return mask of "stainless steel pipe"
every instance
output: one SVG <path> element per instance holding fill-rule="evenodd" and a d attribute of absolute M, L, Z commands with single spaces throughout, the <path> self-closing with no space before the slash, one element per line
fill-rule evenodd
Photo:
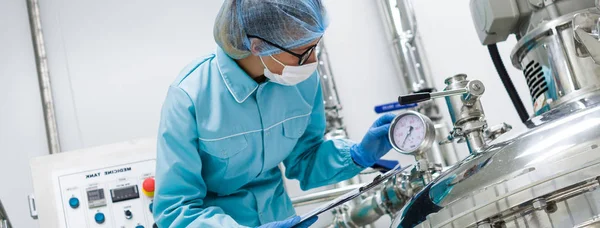
<path fill-rule="evenodd" d="M 322 88 L 325 109 L 341 109 L 341 104 L 333 74 L 331 67 L 329 63 L 330 61 L 328 53 L 326 48 L 322 40 L 319 44 L 316 51 L 317 55 L 318 63 L 317 69 L 319 74 Z"/>
<path fill-rule="evenodd" d="M 318 61 L 318 65 L 317 69 L 319 76 L 322 90 L 326 121 L 325 139 L 348 139 L 348 134 L 341 115 L 340 114 L 342 107 L 331 67 L 329 63 L 330 62 L 326 47 L 325 48 L 324 42 L 320 42 L 316 50 L 316 53 Z"/>
<path fill-rule="evenodd" d="M 422 48 L 421 42 L 418 35 L 416 19 L 411 0 L 379 0 L 378 2 L 385 28 L 387 38 L 393 47 L 397 68 L 404 78 L 405 86 L 407 92 L 414 92 L 432 87 L 430 76 L 425 64 L 425 57 Z"/>
<path fill-rule="evenodd" d="M 8 216 L 5 210 L 4 209 L 2 202 L 0 200 L 0 228 L 12 228 L 11 224 L 8 218 Z"/>
<path fill-rule="evenodd" d="M 381 202 L 377 199 L 381 197 L 378 193 L 367 198 L 356 204 L 357 205 L 351 209 L 349 222 L 353 224 L 361 227 L 375 222 L 384 215 L 386 214 L 386 210 L 381 207 Z"/>
<path fill-rule="evenodd" d="M 413 8 L 412 0 L 376 0 L 384 26 L 385 35 L 393 49 L 394 65 L 400 74 L 403 81 L 403 93 L 411 93 L 420 91 L 424 89 L 432 89 L 433 87 L 431 71 L 428 67 L 427 60 L 421 39 L 419 35 L 415 12 Z M 431 157 L 443 158 L 448 162 L 442 163 L 446 166 L 452 165 L 459 160 L 454 144 L 446 144 L 445 146 L 434 148 Z M 417 110 L 421 113 L 429 117 L 436 123 L 446 123 L 439 111 L 438 104 L 434 101 L 428 105 L 420 106 Z M 449 132 L 441 132 L 445 135 Z"/>
<path fill-rule="evenodd" d="M 50 155 L 61 152 L 57 125 L 56 121 L 54 103 L 50 78 L 43 34 L 42 30 L 40 13 L 38 0 L 27 0 L 27 4 L 30 26 L 35 57 L 42 104 L 49 151 Z"/>

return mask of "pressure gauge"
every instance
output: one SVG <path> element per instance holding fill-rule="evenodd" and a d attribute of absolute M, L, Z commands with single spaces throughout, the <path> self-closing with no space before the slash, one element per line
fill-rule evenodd
<path fill-rule="evenodd" d="M 415 111 L 408 111 L 399 115 L 392 121 L 389 133 L 389 139 L 394 149 L 403 154 L 416 155 L 422 153 L 431 148 L 432 145 L 435 139 L 435 127 L 429 118 Z"/>

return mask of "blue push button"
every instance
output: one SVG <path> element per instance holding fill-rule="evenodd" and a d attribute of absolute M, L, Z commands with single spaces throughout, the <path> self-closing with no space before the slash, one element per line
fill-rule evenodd
<path fill-rule="evenodd" d="M 105 215 L 101 212 L 97 212 L 99 213 L 96 213 L 94 217 L 95 221 L 99 224 L 101 224 L 105 222 Z"/>
<path fill-rule="evenodd" d="M 149 204 L 149 210 L 152 214 L 153 213 L 153 202 Z"/>
<path fill-rule="evenodd" d="M 69 199 L 69 206 L 74 209 L 78 208 L 80 204 L 79 200 L 77 199 L 79 198 L 73 197 Z"/>
<path fill-rule="evenodd" d="M 144 226 L 143 225 L 139 225 L 134 228 L 144 228 Z"/>

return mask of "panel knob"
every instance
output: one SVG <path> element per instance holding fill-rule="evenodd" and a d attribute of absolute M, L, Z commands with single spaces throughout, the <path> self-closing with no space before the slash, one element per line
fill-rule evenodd
<path fill-rule="evenodd" d="M 124 212 L 125 214 L 126 219 L 131 219 L 133 216 L 131 211 L 129 210 L 127 210 Z"/>
<path fill-rule="evenodd" d="M 104 213 L 100 212 L 99 212 L 95 214 L 94 218 L 96 222 L 96 223 L 101 224 L 105 222 L 105 217 Z"/>
<path fill-rule="evenodd" d="M 134 228 L 144 228 L 144 226 L 143 225 L 139 225 Z"/>
<path fill-rule="evenodd" d="M 71 197 L 68 202 L 70 207 L 74 209 L 78 208 L 80 204 L 80 203 L 79 199 L 75 197 Z"/>

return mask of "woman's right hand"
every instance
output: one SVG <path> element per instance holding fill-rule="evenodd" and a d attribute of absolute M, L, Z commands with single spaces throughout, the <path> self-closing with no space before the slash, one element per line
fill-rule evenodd
<path fill-rule="evenodd" d="M 298 228 L 307 228 L 311 225 L 317 221 L 318 217 L 313 217 L 301 223 L 299 223 L 301 219 L 300 216 L 295 216 L 290 218 L 283 221 L 273 222 L 266 224 L 263 225 L 257 228 L 293 228 L 291 227 Z"/>

